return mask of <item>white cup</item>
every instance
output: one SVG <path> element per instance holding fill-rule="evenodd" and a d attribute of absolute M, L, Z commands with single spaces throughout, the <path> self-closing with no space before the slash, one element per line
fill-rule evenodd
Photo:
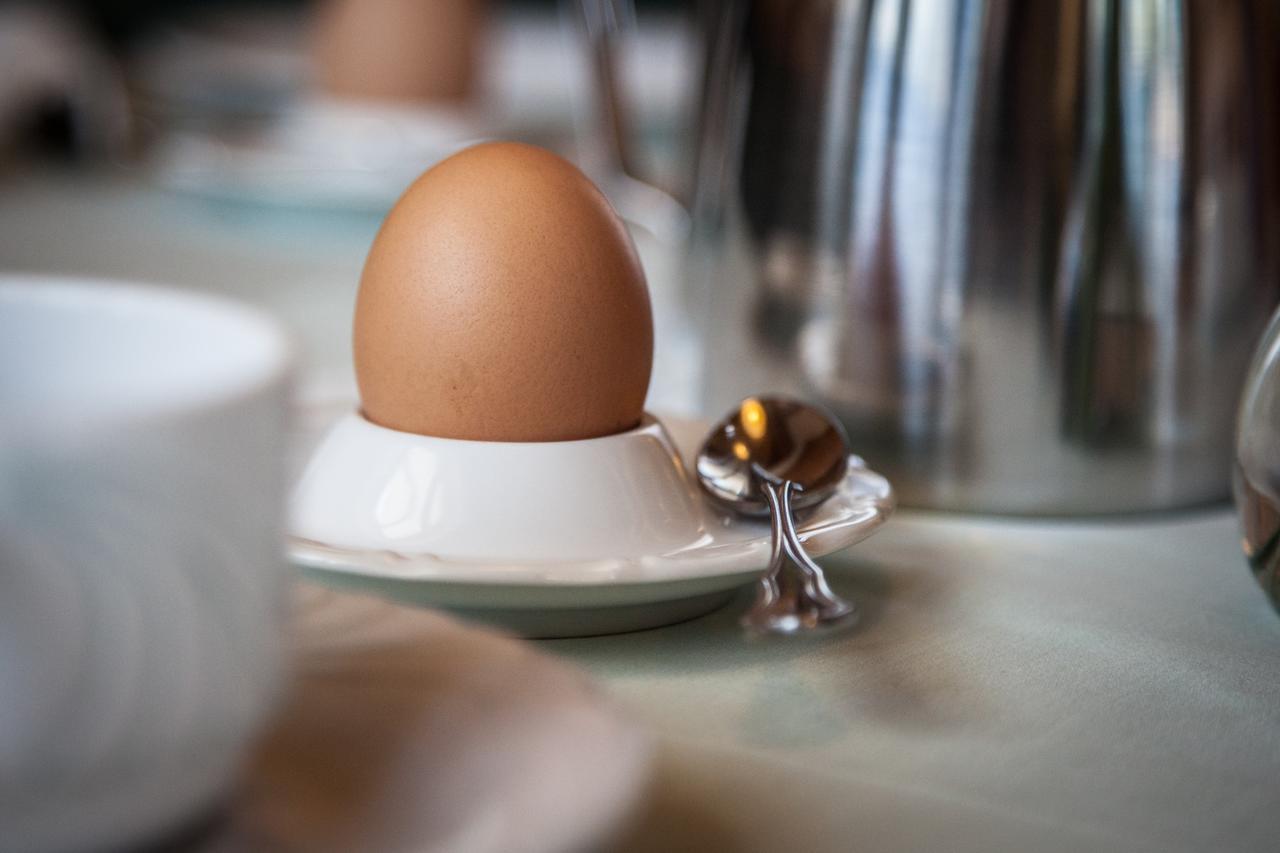
<path fill-rule="evenodd" d="M 250 309 L 211 297 L 116 283 L 0 276 L 0 833 L 5 851 L 113 849 L 163 835 L 212 807 L 230 788 L 245 746 L 264 721 L 280 689 L 287 572 L 281 549 L 285 423 L 292 360 L 286 339 L 272 322 Z"/>

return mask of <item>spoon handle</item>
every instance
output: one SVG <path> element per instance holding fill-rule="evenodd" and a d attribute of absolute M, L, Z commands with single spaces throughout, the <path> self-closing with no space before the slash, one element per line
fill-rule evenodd
<path fill-rule="evenodd" d="M 821 569 L 805 551 L 796 531 L 791 497 L 798 487 L 792 481 L 776 482 L 762 479 L 760 483 L 770 507 L 771 521 L 771 556 L 769 567 L 760 579 L 755 604 L 743 619 L 744 626 L 758 632 L 789 634 L 820 627 L 829 627 L 851 620 L 856 614 L 855 608 L 831 590 Z M 799 585 L 787 584 L 789 594 L 784 595 L 779 582 L 788 557 L 799 571 Z"/>
<path fill-rule="evenodd" d="M 781 491 L 782 517 L 782 528 L 784 535 L 784 549 L 801 572 L 804 591 L 807 597 L 822 609 L 822 622 L 842 618 L 853 614 L 855 607 L 835 594 L 828 584 L 823 570 L 808 554 L 800 540 L 796 529 L 791 497 L 795 490 L 793 483 L 787 482 Z"/>
<path fill-rule="evenodd" d="M 800 626 L 785 627 L 783 623 L 793 606 L 783 595 L 780 582 L 786 562 L 785 544 L 786 538 L 781 515 L 772 494 L 773 484 L 769 484 L 765 487 L 770 496 L 771 552 L 768 567 L 758 580 L 755 603 L 741 621 L 744 627 L 759 633 L 792 633 Z"/>

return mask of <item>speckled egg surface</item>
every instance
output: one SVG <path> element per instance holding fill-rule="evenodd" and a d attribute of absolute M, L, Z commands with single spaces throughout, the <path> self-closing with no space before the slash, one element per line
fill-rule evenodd
<path fill-rule="evenodd" d="M 541 148 L 499 141 L 470 147 L 427 170 L 405 193 L 386 218 L 372 246 L 361 279 L 354 321 L 355 367 L 365 416 L 376 424 L 402 431 L 447 438 L 518 442 L 584 439 L 625 431 L 640 422 L 652 364 L 654 324 L 644 274 L 625 225 L 593 183 L 569 162 Z"/>

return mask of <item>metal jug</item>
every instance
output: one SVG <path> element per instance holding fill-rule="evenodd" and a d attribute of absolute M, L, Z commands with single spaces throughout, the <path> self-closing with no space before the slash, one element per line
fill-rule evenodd
<path fill-rule="evenodd" d="M 1234 413 L 1249 355 L 1280 292 L 1280 6 L 1269 0 L 725 0 L 702 7 L 707 59 L 698 145 L 689 299 L 705 330 L 705 403 L 717 412 L 750 392 L 793 392 L 820 398 L 841 416 L 859 452 L 892 478 L 905 504 L 976 511 L 1077 514 L 1169 508 L 1228 498 Z"/>

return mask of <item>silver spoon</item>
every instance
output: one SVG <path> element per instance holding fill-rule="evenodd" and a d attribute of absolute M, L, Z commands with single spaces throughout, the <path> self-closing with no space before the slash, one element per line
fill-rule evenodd
<path fill-rule="evenodd" d="M 749 397 L 711 430 L 696 459 L 699 484 L 715 501 L 742 515 L 771 518 L 772 542 L 770 565 L 760 579 L 755 603 L 742 620 L 744 626 L 756 632 L 787 634 L 847 624 L 856 619 L 856 607 L 832 592 L 820 567 L 806 553 L 796 531 L 795 512 L 818 504 L 830 497 L 847 474 L 849 449 L 842 427 L 820 408 L 784 396 Z M 783 573 L 789 556 L 797 572 Z"/>

